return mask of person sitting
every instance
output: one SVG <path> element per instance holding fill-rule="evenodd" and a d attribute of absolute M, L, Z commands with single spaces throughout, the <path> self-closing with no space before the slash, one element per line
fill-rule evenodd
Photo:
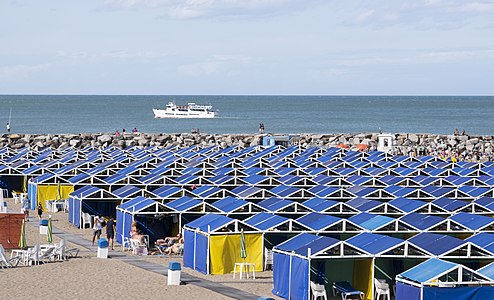
<path fill-rule="evenodd" d="M 131 239 L 139 242 L 140 243 L 145 243 L 145 237 L 142 233 L 142 231 L 138 230 L 133 234 L 132 233 Z"/>
<path fill-rule="evenodd" d="M 177 242 L 182 238 L 181 233 L 178 233 L 176 236 L 172 237 L 166 237 L 163 239 L 159 239 L 154 243 L 159 246 L 164 246 L 169 247 L 176 243 Z"/>
<path fill-rule="evenodd" d="M 174 254 L 175 254 L 179 255 L 183 253 L 184 245 L 184 239 L 182 238 L 180 238 L 177 243 L 175 243 L 171 246 L 167 248 L 164 252 L 164 253 L 169 255 Z"/>

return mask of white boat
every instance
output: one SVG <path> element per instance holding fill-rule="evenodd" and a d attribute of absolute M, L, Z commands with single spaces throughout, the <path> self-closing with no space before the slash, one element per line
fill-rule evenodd
<path fill-rule="evenodd" d="M 212 109 L 212 105 L 199 105 L 195 103 L 189 103 L 186 105 L 177 105 L 173 102 L 169 102 L 164 109 L 162 108 L 154 108 L 153 110 L 155 118 L 215 118 L 215 113 Z"/>

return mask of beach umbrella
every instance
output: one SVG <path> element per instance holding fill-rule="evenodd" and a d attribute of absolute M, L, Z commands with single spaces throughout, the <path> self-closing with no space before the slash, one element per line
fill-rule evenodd
<path fill-rule="evenodd" d="M 21 231 L 20 238 L 18 246 L 21 249 L 23 249 L 27 247 L 26 237 L 25 228 L 25 220 L 23 220 L 22 223 L 21 227 Z"/>
<path fill-rule="evenodd" d="M 51 216 L 49 216 L 47 230 L 47 240 L 48 244 L 51 244 L 53 240 L 52 233 L 52 223 Z"/>
<path fill-rule="evenodd" d="M 241 258 L 243 258 L 245 263 L 245 259 L 247 256 L 246 245 L 244 232 L 242 228 L 240 235 L 240 254 Z"/>
<path fill-rule="evenodd" d="M 22 193 L 26 193 L 27 191 L 27 175 L 24 175 L 22 183 Z"/>
<path fill-rule="evenodd" d="M 351 148 L 349 146 L 343 143 L 338 144 L 336 147 L 338 148 L 342 148 L 346 149 Z"/>

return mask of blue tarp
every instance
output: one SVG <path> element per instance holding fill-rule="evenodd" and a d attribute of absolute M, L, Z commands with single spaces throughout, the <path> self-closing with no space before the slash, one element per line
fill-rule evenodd
<path fill-rule="evenodd" d="M 380 254 L 384 251 L 395 247 L 404 242 L 403 240 L 383 235 L 376 234 L 372 233 L 365 232 L 346 240 L 347 243 L 365 251 L 370 254 Z"/>
<path fill-rule="evenodd" d="M 409 214 L 404 216 L 400 218 L 401 221 L 414 227 L 420 230 L 426 230 L 438 224 L 439 223 L 444 221 L 445 219 L 437 216 L 421 214 L 417 213 L 411 213 Z"/>
<path fill-rule="evenodd" d="M 297 219 L 296 220 L 302 224 L 316 231 L 323 230 L 334 225 L 335 224 L 341 221 L 343 219 L 336 217 L 332 216 L 313 212 L 301 217 Z"/>
<path fill-rule="evenodd" d="M 165 206 L 166 206 L 172 209 L 180 212 L 184 212 L 190 209 L 202 204 L 202 201 L 185 196 L 175 200 L 174 200 L 165 204 Z"/>
<path fill-rule="evenodd" d="M 323 212 L 332 207 L 340 203 L 339 201 L 329 200 L 317 197 L 315 197 L 310 199 L 303 202 L 302 204 L 307 207 L 317 212 Z"/>
<path fill-rule="evenodd" d="M 480 215 L 471 214 L 463 212 L 454 215 L 450 217 L 450 219 L 455 221 L 460 224 L 472 230 L 479 230 L 489 225 L 490 225 L 494 224 L 494 218 L 486 216 Z"/>
<path fill-rule="evenodd" d="M 427 282 L 457 267 L 457 264 L 435 258 L 432 258 L 406 271 L 398 276 L 418 283 L 422 283 Z"/>
<path fill-rule="evenodd" d="M 466 241 L 450 236 L 423 232 L 407 240 L 412 244 L 434 255 L 438 256 L 446 253 L 464 244 Z"/>
<path fill-rule="evenodd" d="M 243 221 L 247 224 L 250 225 L 255 228 L 262 231 L 268 230 L 280 225 L 290 220 L 290 219 L 283 217 L 278 215 L 262 212 L 254 215 Z"/>
<path fill-rule="evenodd" d="M 379 215 L 367 213 L 360 213 L 360 214 L 350 217 L 348 220 L 368 230 L 375 230 L 380 228 L 395 221 L 395 219 L 390 217 Z"/>
<path fill-rule="evenodd" d="M 208 232 L 213 231 L 222 227 L 235 220 L 233 219 L 222 215 L 212 214 L 207 214 L 193 221 L 186 224 L 186 226 L 192 229 L 198 229 L 204 232 Z"/>
<path fill-rule="evenodd" d="M 423 299 L 426 300 L 484 300 L 493 299 L 494 291 L 494 286 L 471 286 L 469 287 L 463 286 L 459 287 L 446 288 L 434 287 L 424 287 L 423 294 Z"/>
<path fill-rule="evenodd" d="M 403 300 L 421 300 L 421 289 L 418 287 L 413 286 L 399 282 L 397 282 L 396 285 L 396 299 Z"/>
<path fill-rule="evenodd" d="M 249 204 L 249 202 L 242 199 L 240 199 L 233 197 L 229 196 L 225 198 L 224 198 L 213 203 L 211 205 L 219 210 L 223 212 L 228 213 L 232 212 L 240 208 Z"/>

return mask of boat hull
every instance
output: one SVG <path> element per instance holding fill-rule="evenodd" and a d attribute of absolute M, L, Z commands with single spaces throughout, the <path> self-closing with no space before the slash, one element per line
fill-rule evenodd
<path fill-rule="evenodd" d="M 153 109 L 154 117 L 157 118 L 188 118 L 192 119 L 205 118 L 214 118 L 215 116 L 215 112 L 205 112 L 183 111 L 179 111 L 171 112 L 167 110 L 163 109 Z"/>

